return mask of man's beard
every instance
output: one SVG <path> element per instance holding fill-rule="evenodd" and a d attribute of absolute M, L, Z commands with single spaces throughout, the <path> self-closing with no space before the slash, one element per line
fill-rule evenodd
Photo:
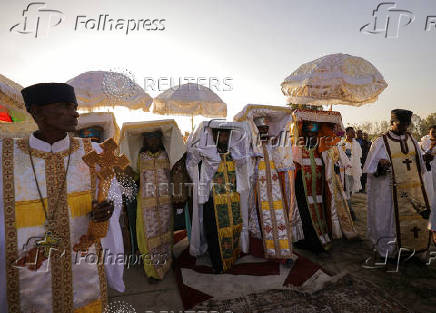
<path fill-rule="evenodd" d="M 217 147 L 218 152 L 221 153 L 226 153 L 228 150 L 228 144 L 218 144 Z"/>

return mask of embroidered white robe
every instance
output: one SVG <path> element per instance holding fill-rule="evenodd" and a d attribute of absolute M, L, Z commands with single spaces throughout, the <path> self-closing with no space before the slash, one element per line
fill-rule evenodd
<path fill-rule="evenodd" d="M 64 190 L 60 190 L 61 182 L 67 163 L 71 138 L 67 136 L 62 140 L 51 145 L 38 139 L 31 135 L 28 141 L 18 139 L 0 142 L 0 186 L 0 312 L 71 312 L 78 313 L 88 310 L 101 313 L 107 299 L 106 290 L 106 274 L 110 286 L 124 292 L 123 273 L 124 264 L 116 263 L 116 255 L 123 252 L 120 226 L 118 220 L 122 203 L 119 188 L 114 179 L 109 190 L 116 210 L 110 220 L 108 234 L 100 243 L 107 257 L 98 266 L 95 244 L 90 247 L 87 258 L 75 253 L 71 248 L 87 231 L 89 219 L 87 213 L 92 209 L 93 187 L 98 184 L 91 181 L 92 172 L 82 160 L 82 156 L 93 149 L 100 153 L 100 147 L 80 139 L 73 139 L 71 159 Z M 14 267 L 13 262 L 29 249 L 25 244 L 30 237 L 43 237 L 45 232 L 44 223 L 45 219 L 43 209 L 37 189 L 28 151 L 28 143 L 31 148 L 38 181 L 43 198 L 48 199 L 48 211 L 53 210 L 58 194 L 60 198 L 57 208 L 56 231 L 64 238 L 65 250 L 62 262 L 50 262 L 46 259 L 37 271 L 32 271 L 25 267 Z"/>
<path fill-rule="evenodd" d="M 387 254 L 391 256 L 396 253 L 398 248 L 394 242 L 397 238 L 396 225 L 394 207 L 392 181 L 391 173 L 378 177 L 373 176 L 377 170 L 377 165 L 381 159 L 389 160 L 389 155 L 383 137 L 379 137 L 373 142 L 363 169 L 364 172 L 368 174 L 367 191 L 368 202 L 367 221 L 367 234 L 369 238 L 375 246 L 379 254 L 384 257 Z M 422 156 L 420 149 L 417 149 L 420 161 L 421 175 L 426 171 Z M 406 135 L 399 136 L 389 131 L 388 134 L 396 140 L 406 140 Z M 412 145 L 417 145 L 416 141 L 410 137 L 407 141 L 410 150 L 414 149 Z"/>

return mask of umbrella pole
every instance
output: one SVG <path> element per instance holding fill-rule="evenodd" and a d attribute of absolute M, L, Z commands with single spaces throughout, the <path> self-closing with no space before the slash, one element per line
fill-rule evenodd
<path fill-rule="evenodd" d="M 332 111 L 332 104 L 330 104 L 330 108 L 329 111 Z"/>
<path fill-rule="evenodd" d="M 191 117 L 192 123 L 192 131 L 194 131 L 194 116 L 192 113 Z"/>

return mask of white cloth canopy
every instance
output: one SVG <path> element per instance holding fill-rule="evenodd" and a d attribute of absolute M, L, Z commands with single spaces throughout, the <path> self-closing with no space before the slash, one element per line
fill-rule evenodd
<path fill-rule="evenodd" d="M 251 132 L 251 145 L 252 153 L 259 156 L 263 154 L 261 146 L 259 143 L 259 132 L 257 127 L 254 122 L 254 119 L 261 117 L 265 117 L 267 121 L 266 121 L 269 127 L 268 134 L 272 137 L 281 136 L 281 139 L 286 140 L 289 134 L 290 124 L 292 118 L 291 114 L 292 110 L 288 107 L 280 106 L 275 106 L 252 104 L 247 104 L 241 112 L 237 113 L 234 117 L 234 121 L 247 121 Z M 274 150 L 282 155 L 276 160 L 285 159 L 288 159 L 284 156 L 291 153 L 289 147 L 285 147 L 283 144 L 279 144 Z M 281 163 L 280 161 L 276 166 Z"/>
<path fill-rule="evenodd" d="M 320 105 L 337 104 L 343 104 L 355 106 L 360 106 L 366 103 L 371 103 L 376 101 L 379 95 L 388 85 L 378 70 L 369 62 L 362 58 L 345 54 L 338 53 L 324 56 L 315 60 L 302 65 L 282 82 L 281 87 L 283 94 L 288 97 L 288 102 L 295 104 Z"/>
<path fill-rule="evenodd" d="M 132 110 L 142 109 L 143 111 L 148 112 L 152 102 L 152 98 L 137 84 L 131 79 L 122 73 L 103 71 L 91 71 L 80 74 L 66 82 L 74 87 L 76 96 L 80 109 L 91 111 L 97 108 L 111 106 L 111 107 L 120 106 L 126 107 Z"/>
<path fill-rule="evenodd" d="M 156 97 L 153 101 L 154 104 L 153 113 L 167 115 L 176 115 L 193 116 L 200 115 L 211 118 L 223 117 L 227 117 L 227 105 L 222 101 L 220 97 L 207 87 L 197 84 L 189 83 L 168 89 Z"/>
<path fill-rule="evenodd" d="M 186 147 L 183 141 L 183 137 L 177 124 L 174 120 L 169 119 L 167 120 L 161 120 L 138 122 L 128 122 L 123 124 L 121 132 L 120 147 L 120 151 L 126 155 L 130 161 L 130 164 L 134 171 L 138 171 L 137 166 L 138 155 L 140 150 L 143 145 L 143 132 L 151 132 L 160 130 L 163 134 L 162 141 L 169 158 L 171 169 L 175 163 L 181 159 L 186 150 Z"/>
<path fill-rule="evenodd" d="M 77 130 L 93 126 L 99 126 L 104 129 L 103 140 L 107 139 L 112 138 L 118 143 L 120 138 L 120 130 L 116 122 L 115 117 L 113 112 L 89 112 L 80 114 L 78 121 Z"/>

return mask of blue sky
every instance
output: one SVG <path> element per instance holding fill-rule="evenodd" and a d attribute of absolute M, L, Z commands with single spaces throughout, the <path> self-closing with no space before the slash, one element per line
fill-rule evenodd
<path fill-rule="evenodd" d="M 203 77 L 232 78 L 232 91 L 217 91 L 218 95 L 227 103 L 230 118 L 248 103 L 283 105 L 287 101 L 280 91 L 280 83 L 301 64 L 331 53 L 341 52 L 363 57 L 375 65 L 383 75 L 389 85 L 376 103 L 357 108 L 342 106 L 333 107 L 342 113 L 345 124 L 363 121 L 377 121 L 387 119 L 392 108 L 408 108 L 423 116 L 435 111 L 435 68 L 436 28 L 425 32 L 426 16 L 436 16 L 436 0 L 408 1 L 395 1 L 397 8 L 412 11 L 416 19 L 409 26 L 400 28 L 399 38 L 387 39 L 381 36 L 363 34 L 358 30 L 364 25 L 373 21 L 372 12 L 381 1 L 342 0 L 268 1 L 170 1 L 166 0 L 152 1 L 46 1 L 47 9 L 60 10 L 64 13 L 62 23 L 37 38 L 9 31 L 10 27 L 22 21 L 21 12 L 31 1 L 2 1 L 0 3 L 0 73 L 25 86 L 39 82 L 54 81 L 63 82 L 83 72 L 91 70 L 121 70 L 132 74 L 139 85 L 144 86 L 144 77 Z M 73 31 L 77 15 L 84 15 L 88 18 L 98 18 L 98 14 L 108 14 L 112 18 L 138 19 L 153 18 L 165 18 L 165 31 L 137 31 L 126 34 L 121 31 Z M 141 117 L 123 112 L 119 121 L 136 120 Z M 156 96 L 159 92 L 150 91 L 150 96 Z M 153 118 L 148 114 L 146 119 Z"/>

